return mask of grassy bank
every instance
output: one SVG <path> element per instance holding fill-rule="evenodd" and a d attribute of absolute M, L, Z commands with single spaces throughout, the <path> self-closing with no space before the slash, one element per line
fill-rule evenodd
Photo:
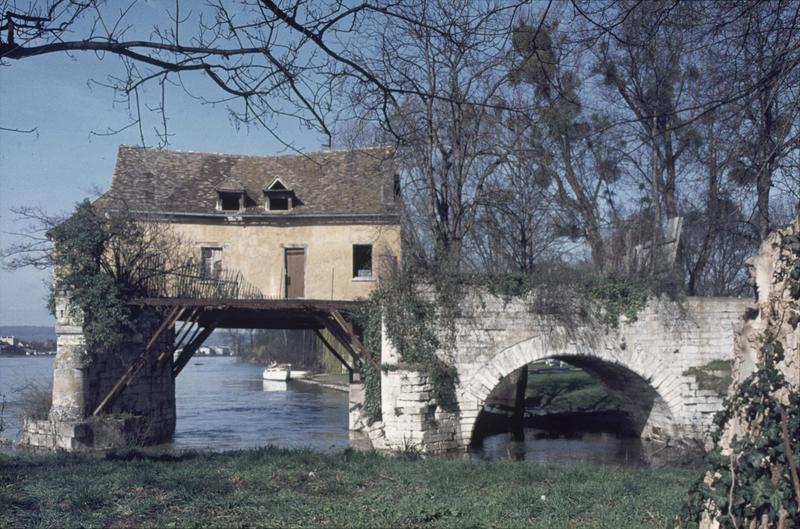
<path fill-rule="evenodd" d="M 556 413 L 578 411 L 598 411 L 618 409 L 619 405 L 607 392 L 605 388 L 594 378 L 586 372 L 579 370 L 560 372 L 541 372 L 531 369 L 528 376 L 528 382 L 526 396 L 526 401 L 531 408 L 546 408 L 549 413 Z"/>
<path fill-rule="evenodd" d="M 695 472 L 688 470 L 574 466 L 553 467 L 511 462 L 490 464 L 458 460 L 394 458 L 351 452 L 335 455 L 267 448 L 227 453 L 187 453 L 175 456 L 146 456 L 137 452 L 103 456 L 59 455 L 15 457 L 0 456 L 0 527 L 130 527 L 247 526 L 270 527 L 444 527 L 623 528 L 663 527 L 678 509 Z"/>

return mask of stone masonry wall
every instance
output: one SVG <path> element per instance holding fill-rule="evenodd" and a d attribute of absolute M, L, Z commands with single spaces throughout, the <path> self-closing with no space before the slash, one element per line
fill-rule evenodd
<path fill-rule="evenodd" d="M 57 353 L 54 362 L 53 385 L 53 401 L 48 420 L 25 420 L 20 443 L 36 447 L 76 450 L 152 444 L 171 438 L 175 428 L 175 387 L 172 373 L 174 329 L 167 329 L 150 350 L 143 367 L 129 384 L 103 413 L 93 418 L 92 412 L 126 371 L 131 364 L 143 351 L 147 342 L 161 323 L 159 315 L 149 308 L 137 316 L 138 331 L 117 351 L 86 352 L 80 319 L 71 314 L 65 300 L 61 298 L 56 305 L 57 328 Z M 167 352 L 160 362 L 156 360 L 162 352 Z"/>
<path fill-rule="evenodd" d="M 721 298 L 690 298 L 681 303 L 652 299 L 633 322 L 621 321 L 617 330 L 598 323 L 579 322 L 570 324 L 532 313 L 523 301 L 507 302 L 497 297 L 472 295 L 462 305 L 462 315 L 456 322 L 456 341 L 447 359 L 456 366 L 458 375 L 457 402 L 443 409 L 432 400 L 429 382 L 423 373 L 391 368 L 382 375 L 382 400 L 383 422 L 379 426 L 381 434 L 372 433 L 376 446 L 398 449 L 412 447 L 424 451 L 439 451 L 466 447 L 470 442 L 476 421 L 488 396 L 501 379 L 527 363 L 548 358 L 559 358 L 583 368 L 595 376 L 628 405 L 628 410 L 638 423 L 642 437 L 660 439 L 675 438 L 704 440 L 707 435 L 713 416 L 721 408 L 722 396 L 712 390 L 701 389 L 694 375 L 686 373 L 690 368 L 703 366 L 714 360 L 733 360 L 733 326 L 751 304 L 748 300 Z M 397 353 L 385 338 L 381 357 L 384 365 L 397 365 Z"/>

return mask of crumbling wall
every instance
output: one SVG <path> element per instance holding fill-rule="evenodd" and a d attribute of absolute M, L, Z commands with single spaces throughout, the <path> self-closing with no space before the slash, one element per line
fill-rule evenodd
<path fill-rule="evenodd" d="M 791 225 L 773 232 L 762 242 L 758 254 L 747 261 L 750 279 L 755 291 L 756 305 L 743 319 L 736 329 L 733 383 L 729 392 L 730 403 L 723 414 L 718 446 L 722 460 L 711 459 L 704 479 L 693 494 L 700 498 L 700 529 L 718 529 L 722 527 L 742 527 L 762 529 L 795 527 L 800 506 L 800 480 L 798 476 L 800 432 L 797 415 L 800 392 L 800 214 Z M 697 506 L 690 506 L 690 517 L 696 515 Z"/>

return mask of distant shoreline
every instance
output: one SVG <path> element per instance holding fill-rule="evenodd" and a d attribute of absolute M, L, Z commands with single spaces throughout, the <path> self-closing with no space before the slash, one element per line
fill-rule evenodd
<path fill-rule="evenodd" d="M 0 353 L 0 358 L 52 358 L 56 356 L 56 352 L 51 352 L 53 353 L 29 355 L 23 354 L 10 354 Z"/>

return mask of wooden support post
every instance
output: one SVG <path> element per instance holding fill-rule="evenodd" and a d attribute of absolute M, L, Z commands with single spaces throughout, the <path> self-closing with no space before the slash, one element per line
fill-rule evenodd
<path fill-rule="evenodd" d="M 173 378 L 176 378 L 187 364 L 196 351 L 203 343 L 208 336 L 214 331 L 215 327 L 210 326 L 204 328 L 197 334 L 193 338 L 183 349 L 178 357 L 175 361 L 172 374 Z"/>
<path fill-rule="evenodd" d="M 168 356 L 173 357 L 175 350 L 180 348 L 184 340 L 191 330 L 191 326 L 199 317 L 202 311 L 202 308 L 195 308 L 190 311 L 189 316 L 183 323 L 180 329 L 176 333 L 174 343 L 166 350 L 162 351 L 157 360 L 157 363 L 162 363 Z M 197 328 L 192 336 L 196 335 Z"/>
<path fill-rule="evenodd" d="M 131 381 L 135 375 L 145 363 L 145 357 L 141 355 L 133 361 L 133 362 L 107 395 L 95 409 L 92 415 L 95 416 L 101 413 L 118 395 Z"/>
<path fill-rule="evenodd" d="M 200 308 L 195 308 L 190 314 L 189 316 L 182 326 L 178 336 L 175 342 L 175 348 L 180 348 L 190 331 L 193 324 L 198 320 L 201 313 L 202 312 Z"/>
<path fill-rule="evenodd" d="M 185 310 L 185 307 L 179 307 L 175 306 L 170 312 L 148 342 L 145 348 L 145 352 L 149 351 L 152 346 L 158 339 L 163 331 L 175 323 Z"/>
<path fill-rule="evenodd" d="M 313 331 L 326 348 L 346 367 L 351 375 L 354 371 L 354 368 L 349 365 L 336 350 L 328 341 L 322 334 L 318 329 L 314 329 Z"/>
<path fill-rule="evenodd" d="M 347 350 L 353 361 L 353 365 L 357 365 L 361 363 L 362 359 L 354 349 L 352 345 L 342 329 L 335 322 L 326 319 L 322 322 L 325 329 L 329 331 L 334 338 Z"/>
<path fill-rule="evenodd" d="M 366 354 L 365 348 L 355 333 L 353 328 L 337 310 L 330 311 L 331 319 L 326 318 L 321 321 L 327 329 L 346 347 L 353 357 L 354 361 L 361 362 L 366 357 L 377 371 L 381 369 L 379 360 Z"/>
<path fill-rule="evenodd" d="M 351 345 L 358 355 L 364 355 L 364 348 L 352 327 L 341 314 L 338 310 L 331 311 L 331 315 L 343 330 L 347 339 L 349 340 Z"/>

